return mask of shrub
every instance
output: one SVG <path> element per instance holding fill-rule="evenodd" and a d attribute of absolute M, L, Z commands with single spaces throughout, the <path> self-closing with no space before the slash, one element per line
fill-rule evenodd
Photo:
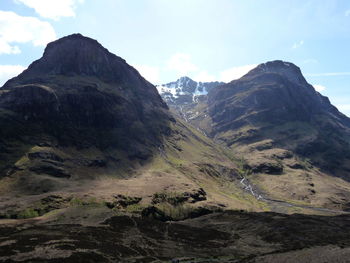
<path fill-rule="evenodd" d="M 174 206 L 177 206 L 182 204 L 189 199 L 189 195 L 184 194 L 186 193 L 170 192 L 158 192 L 153 195 L 152 202 L 153 204 L 164 203 L 168 203 Z"/>
<path fill-rule="evenodd" d="M 39 213 L 35 210 L 32 208 L 28 208 L 18 213 L 17 218 L 22 219 L 32 218 L 40 216 L 39 215 Z"/>

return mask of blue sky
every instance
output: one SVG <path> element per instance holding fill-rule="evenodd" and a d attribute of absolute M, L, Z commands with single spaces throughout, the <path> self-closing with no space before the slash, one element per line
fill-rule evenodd
<path fill-rule="evenodd" d="M 350 1 L 324 0 L 254 0 L 134 0 L 0 0 L 0 83 L 17 74 L 34 60 L 40 58 L 47 43 L 63 36 L 77 32 L 96 39 L 112 52 L 124 58 L 154 84 L 166 83 L 185 75 L 199 81 L 223 80 L 229 81 L 239 77 L 257 64 L 271 60 L 280 59 L 292 62 L 299 66 L 309 82 L 325 95 L 343 112 L 350 116 Z"/>

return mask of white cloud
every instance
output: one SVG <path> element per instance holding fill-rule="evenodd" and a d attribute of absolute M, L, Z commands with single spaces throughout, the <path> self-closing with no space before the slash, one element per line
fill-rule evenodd
<path fill-rule="evenodd" d="M 0 65 L 0 87 L 3 86 L 4 83 L 11 78 L 16 76 L 26 69 L 26 67 L 19 65 Z"/>
<path fill-rule="evenodd" d="M 327 73 L 308 73 L 304 75 L 307 76 L 312 77 L 329 76 L 349 76 L 350 74 L 350 72 L 329 72 Z"/>
<path fill-rule="evenodd" d="M 217 81 L 217 78 L 214 76 L 209 74 L 207 71 L 203 70 L 204 71 L 201 71 L 193 77 L 194 80 L 198 82 L 210 82 Z"/>
<path fill-rule="evenodd" d="M 31 42 L 35 46 L 43 46 L 52 41 L 56 39 L 56 35 L 54 30 L 52 26 L 47 22 L 45 22 L 33 17 L 26 17 L 20 16 L 13 12 L 0 10 L 0 54 L 16 54 L 20 53 L 20 48 L 12 43 L 27 43 Z"/>
<path fill-rule="evenodd" d="M 335 106 L 337 107 L 339 111 L 343 113 L 349 117 L 350 117 L 350 104 L 336 104 Z"/>
<path fill-rule="evenodd" d="M 337 108 L 342 111 L 342 110 L 345 111 L 350 111 L 350 104 L 339 104 L 341 105 L 337 105 Z"/>
<path fill-rule="evenodd" d="M 136 68 L 143 77 L 149 81 L 154 84 L 159 84 L 160 82 L 160 71 L 158 67 L 154 67 L 146 65 L 135 65 L 134 67 Z"/>
<path fill-rule="evenodd" d="M 0 54 L 17 54 L 21 53 L 21 51 L 18 46 L 11 46 L 5 39 L 1 38 L 0 39 Z"/>
<path fill-rule="evenodd" d="M 345 16 L 350 16 L 350 9 L 349 9 L 345 11 Z"/>
<path fill-rule="evenodd" d="M 292 49 L 296 49 L 301 47 L 304 43 L 304 42 L 305 41 L 301 40 L 300 41 L 293 44 Z"/>
<path fill-rule="evenodd" d="M 191 72 L 194 72 L 198 70 L 197 66 L 194 65 L 191 61 L 191 57 L 189 54 L 183 53 L 175 53 L 167 62 L 167 66 L 169 69 L 177 71 L 181 76 L 183 76 Z"/>
<path fill-rule="evenodd" d="M 304 64 L 314 64 L 318 63 L 318 60 L 316 59 L 309 58 L 311 59 L 306 59 L 301 62 Z"/>
<path fill-rule="evenodd" d="M 257 64 L 250 64 L 252 65 L 247 65 L 235 67 L 222 71 L 219 75 L 219 80 L 225 82 L 229 82 L 235 79 L 237 79 L 241 77 L 257 66 Z"/>
<path fill-rule="evenodd" d="M 204 70 L 192 63 L 190 55 L 185 53 L 175 53 L 166 63 L 168 69 L 173 70 L 177 72 L 178 77 L 187 76 L 191 77 L 194 80 L 198 82 L 212 82 L 216 81 L 229 82 L 233 80 L 241 77 L 257 66 L 259 64 L 253 64 L 234 67 L 227 69 L 215 74 L 210 73 L 206 70 Z"/>
<path fill-rule="evenodd" d="M 326 88 L 327 87 L 318 84 L 314 84 L 313 87 L 314 87 L 316 91 L 321 92 L 325 90 Z"/>
<path fill-rule="evenodd" d="M 75 9 L 78 3 L 81 3 L 85 1 L 83 0 L 15 0 L 15 2 L 24 4 L 25 5 L 29 7 L 34 9 L 36 13 L 38 13 L 41 17 L 48 18 L 55 20 L 57 20 L 61 17 L 74 17 L 75 15 Z"/>

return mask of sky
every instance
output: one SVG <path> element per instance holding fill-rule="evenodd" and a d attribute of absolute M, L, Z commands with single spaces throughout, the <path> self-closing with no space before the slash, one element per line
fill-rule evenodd
<path fill-rule="evenodd" d="M 64 36 L 74 33 L 79 33 L 97 40 L 110 51 L 123 58 L 153 84 L 161 84 L 173 81 L 182 76 L 188 76 L 197 81 L 222 81 L 227 82 L 240 77 L 258 64 L 278 59 L 294 63 L 300 67 L 307 80 L 322 94 L 329 97 L 331 101 L 341 111 L 350 117 L 350 1 L 346 0 L 214 0 L 55 0 L 0 0 L 0 86 L 8 79 L 19 74 L 33 61 L 40 58 L 47 43 Z"/>

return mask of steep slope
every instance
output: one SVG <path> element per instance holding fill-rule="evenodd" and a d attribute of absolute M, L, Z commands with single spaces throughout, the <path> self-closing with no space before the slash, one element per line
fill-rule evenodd
<path fill-rule="evenodd" d="M 219 143 L 230 148 L 235 155 L 240 157 L 247 174 L 252 173 L 250 180 L 256 184 L 270 198 L 287 200 L 300 203 L 348 209 L 350 200 L 349 188 L 350 170 L 350 119 L 341 113 L 330 103 L 328 99 L 319 93 L 306 81 L 298 67 L 291 63 L 280 61 L 272 61 L 260 65 L 239 79 L 212 89 L 193 109 L 186 108 L 182 115 L 185 120 Z M 188 118 L 193 112 L 197 113 L 193 116 Z"/>
<path fill-rule="evenodd" d="M 171 112 L 183 119 L 194 126 L 200 131 L 206 135 L 206 131 L 210 129 L 210 118 L 208 118 L 208 108 L 207 103 L 208 95 L 207 97 L 208 92 L 217 87 L 226 83 L 221 82 L 196 82 L 191 79 L 187 77 L 182 77 L 176 81 L 161 85 L 157 87 L 158 92 L 170 108 Z"/>
<path fill-rule="evenodd" d="M 350 154 L 350 119 L 341 113 L 330 103 L 328 99 L 317 92 L 303 77 L 299 68 L 289 62 L 275 61 L 260 65 L 240 79 L 212 91 L 208 99 L 209 113 L 213 122 L 211 134 L 218 140 L 222 140 L 229 146 L 237 146 L 244 142 L 244 144 L 252 144 L 270 139 L 273 146 L 286 149 L 311 159 L 313 164 L 337 176 L 350 180 L 349 174 L 350 170 L 349 162 Z M 224 133 L 234 130 L 234 134 L 228 135 Z"/>
<path fill-rule="evenodd" d="M 162 136 L 170 132 L 169 122 L 174 121 L 153 85 L 144 80 L 135 69 L 130 66 L 122 59 L 112 54 L 100 45 L 97 41 L 75 34 L 50 43 L 45 50 L 43 57 L 30 65 L 22 74 L 10 80 L 1 88 L 0 107 L 0 122 L 2 128 L 0 132 L 1 161 L 0 172 L 2 177 L 16 173 L 21 173 L 28 170 L 40 174 L 50 175 L 56 179 L 72 177 L 76 167 L 108 167 L 112 168 L 128 166 L 127 162 L 147 160 L 162 142 Z M 83 152 L 88 149 L 90 153 L 84 153 L 81 159 L 75 150 Z M 53 180 L 47 179 L 48 185 Z M 23 181 L 28 177 L 22 177 Z"/>
<path fill-rule="evenodd" d="M 170 213 L 177 211 L 189 211 L 197 207 L 230 208 L 250 209 L 260 211 L 267 208 L 264 204 L 245 193 L 238 183 L 240 179 L 236 172 L 237 166 L 220 148 L 185 123 L 174 118 L 157 92 L 156 87 L 147 82 L 139 73 L 122 59 L 109 52 L 96 41 L 78 34 L 74 34 L 50 43 L 45 50 L 43 57 L 33 63 L 20 75 L 10 80 L 1 88 L 0 99 L 0 158 L 0 217 L 14 218 L 41 215 L 51 210 L 67 207 L 75 203 L 109 203 L 109 209 L 126 208 L 132 204 L 138 212 L 152 204 Z"/>
<path fill-rule="evenodd" d="M 350 199 L 349 187 L 350 175 L 350 119 L 341 113 L 330 103 L 328 99 L 317 92 L 304 78 L 299 68 L 291 63 L 280 61 L 272 61 L 260 65 L 241 78 L 218 88 L 208 94 L 208 109 L 212 124 L 209 133 L 212 137 L 230 147 L 233 151 L 242 155 L 247 160 L 247 168 L 258 174 L 272 174 L 272 176 L 257 176 L 253 180 L 274 197 L 327 206 L 338 207 L 348 210 Z"/>

